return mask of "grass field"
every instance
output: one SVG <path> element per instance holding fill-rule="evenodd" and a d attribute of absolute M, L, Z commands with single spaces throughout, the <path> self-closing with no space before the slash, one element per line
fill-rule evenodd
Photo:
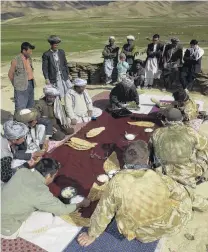
<path fill-rule="evenodd" d="M 208 33 L 205 32 L 208 30 L 208 17 L 199 18 L 189 18 L 171 19 L 167 17 L 157 18 L 147 18 L 143 19 L 135 18 L 97 18 L 99 17 L 91 18 L 82 17 L 70 19 L 66 15 L 56 17 L 44 16 L 33 16 L 16 19 L 2 23 L 2 43 L 1 47 L 2 51 L 2 62 L 10 61 L 19 51 L 20 44 L 24 41 L 28 41 L 35 44 L 34 56 L 37 57 L 41 56 L 44 51 L 48 49 L 47 37 L 52 34 L 57 34 L 62 38 L 63 42 L 61 46 L 66 52 L 76 52 L 97 49 L 102 49 L 109 35 L 114 35 L 117 40 L 117 44 L 121 46 L 126 42 L 126 36 L 130 34 L 134 35 L 136 38 L 136 45 L 140 48 L 145 48 L 148 42 L 146 38 L 151 36 L 156 33 L 160 34 L 163 41 L 168 40 L 171 36 L 175 36 L 179 37 L 183 44 L 187 46 L 192 38 L 195 38 L 200 41 L 200 45 L 203 47 L 207 46 L 208 42 Z"/>

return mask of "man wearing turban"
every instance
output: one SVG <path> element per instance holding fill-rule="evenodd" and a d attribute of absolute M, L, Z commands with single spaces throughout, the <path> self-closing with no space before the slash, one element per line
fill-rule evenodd
<path fill-rule="evenodd" d="M 52 86 L 48 85 L 47 84 L 43 90 L 45 96 L 38 101 L 35 107 L 39 113 L 39 117 L 46 118 L 50 119 L 53 126 L 53 132 L 52 139 L 58 141 L 60 141 L 64 139 L 66 135 L 70 135 L 74 133 L 74 129 L 69 127 L 69 123 L 66 117 L 66 114 L 64 109 L 59 98 L 60 93 L 59 90 Z"/>
<path fill-rule="evenodd" d="M 106 81 L 105 81 L 107 85 L 113 81 L 112 78 L 113 71 L 117 68 L 116 67 L 118 60 L 119 47 L 115 45 L 115 38 L 114 36 L 110 36 L 109 39 L 109 44 L 105 46 L 103 51 L 102 54 L 104 58 L 104 68 Z"/>
<path fill-rule="evenodd" d="M 48 38 L 48 42 L 50 43 L 51 48 L 43 54 L 42 59 L 42 69 L 46 82 L 47 85 L 52 85 L 56 87 L 58 89 L 60 93 L 60 97 L 63 98 L 66 93 L 68 89 L 72 87 L 72 85 L 69 79 L 69 71 L 65 54 L 64 50 L 60 49 L 58 49 L 58 45 L 60 44 L 61 40 L 58 36 L 54 35 L 52 35 Z"/>
<path fill-rule="evenodd" d="M 179 232 L 192 218 L 192 209 L 205 212 L 208 208 L 208 200 L 200 196 L 196 196 L 192 191 L 167 176 L 158 174 L 148 167 L 149 152 L 147 144 L 143 141 L 139 140 L 129 145 L 124 154 L 124 159 L 127 169 L 117 173 L 106 186 L 99 202 L 91 218 L 90 226 L 87 232 L 81 233 L 78 237 L 78 241 L 80 245 L 85 247 L 89 245 L 103 233 L 110 222 L 115 218 L 119 232 L 125 236 L 129 241 L 136 239 L 144 243 L 153 242 L 165 236 L 173 235 Z"/>
<path fill-rule="evenodd" d="M 1 181 L 4 182 L 8 182 L 12 176 L 15 172 L 15 170 L 11 168 L 11 164 L 13 159 L 19 159 L 23 158 L 29 162 L 25 162 L 19 167 L 25 167 L 29 168 L 33 163 L 32 161 L 28 161 L 32 158 L 32 154 L 27 153 L 29 154 L 24 155 L 20 147 L 24 142 L 29 130 L 27 126 L 25 124 L 11 120 L 8 121 L 3 124 L 4 135 L 1 138 Z"/>
<path fill-rule="evenodd" d="M 182 184 L 190 186 L 194 188 L 196 184 L 200 177 L 206 172 L 208 168 L 208 164 L 206 159 L 208 151 L 208 139 L 205 137 L 199 134 L 192 128 L 183 124 L 183 117 L 181 111 L 175 108 L 172 108 L 167 111 L 166 116 L 165 122 L 166 127 L 163 127 L 156 130 L 152 136 L 149 143 L 153 153 L 154 153 L 155 167 L 162 167 L 162 172 Z M 160 173 L 161 171 L 159 168 L 158 170 Z"/>
<path fill-rule="evenodd" d="M 92 117 L 97 117 L 101 115 L 102 113 L 101 109 L 94 107 L 93 108 L 92 100 L 89 95 L 86 89 L 87 81 L 82 79 L 77 78 L 74 82 L 74 88 L 69 90 L 68 91 L 65 97 L 65 106 L 67 117 L 71 122 L 72 125 L 76 125 L 78 123 L 88 122 L 91 118 Z"/>
<path fill-rule="evenodd" d="M 127 36 L 127 44 L 124 44 L 121 52 L 122 54 L 123 52 L 126 56 L 126 61 L 129 65 L 129 72 L 131 73 L 135 58 L 135 57 L 138 53 L 138 50 L 134 43 L 135 39 L 135 37 L 131 35 Z"/>

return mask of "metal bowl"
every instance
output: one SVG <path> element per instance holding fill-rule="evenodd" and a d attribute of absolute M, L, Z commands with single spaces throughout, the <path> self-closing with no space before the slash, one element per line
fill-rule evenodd
<path fill-rule="evenodd" d="M 71 199 L 77 195 L 77 191 L 76 188 L 72 187 L 65 187 L 67 188 L 63 188 L 61 191 L 60 196 L 61 201 L 66 204 L 70 204 Z M 67 194 L 67 191 L 69 191 L 68 195 L 66 195 L 63 194 L 65 193 Z"/>

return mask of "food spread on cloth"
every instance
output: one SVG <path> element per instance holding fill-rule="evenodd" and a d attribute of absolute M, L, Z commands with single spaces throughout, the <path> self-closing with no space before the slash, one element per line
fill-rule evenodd
<path fill-rule="evenodd" d="M 64 188 L 61 192 L 61 196 L 64 198 L 69 199 L 75 196 L 76 194 L 76 189 L 72 187 L 68 187 Z"/>
<path fill-rule="evenodd" d="M 66 142 L 65 145 L 67 145 L 74 149 L 79 150 L 88 150 L 95 147 L 98 144 L 96 143 L 91 143 L 85 140 L 79 138 L 73 137 L 69 140 L 71 141 Z"/>
<path fill-rule="evenodd" d="M 131 110 L 137 110 L 138 108 L 138 104 L 137 106 L 136 102 L 132 101 L 133 102 L 128 102 L 127 104 L 127 108 Z"/>
<path fill-rule="evenodd" d="M 107 173 L 113 170 L 120 170 L 120 167 L 119 160 L 118 160 L 116 152 L 113 152 L 107 159 L 104 163 L 103 167 L 105 172 Z"/>
<path fill-rule="evenodd" d="M 137 121 L 135 122 L 126 122 L 130 125 L 132 125 L 142 127 L 153 127 L 156 125 L 154 123 L 146 121 Z"/>
<path fill-rule="evenodd" d="M 105 130 L 105 127 L 98 127 L 100 128 L 95 128 L 89 131 L 86 135 L 87 138 L 91 138 L 97 136 L 98 135 Z"/>

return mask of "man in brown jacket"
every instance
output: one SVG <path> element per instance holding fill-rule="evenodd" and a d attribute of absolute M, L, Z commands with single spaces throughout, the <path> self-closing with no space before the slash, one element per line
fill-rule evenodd
<path fill-rule="evenodd" d="M 30 56 L 32 55 L 32 50 L 36 48 L 28 42 L 23 42 L 21 45 L 21 53 L 12 60 L 10 69 L 8 73 L 8 76 L 11 82 L 14 87 L 14 95 L 15 107 L 15 111 L 19 109 L 32 108 L 34 105 L 34 88 L 35 84 L 34 80 L 33 71 L 32 60 Z"/>

